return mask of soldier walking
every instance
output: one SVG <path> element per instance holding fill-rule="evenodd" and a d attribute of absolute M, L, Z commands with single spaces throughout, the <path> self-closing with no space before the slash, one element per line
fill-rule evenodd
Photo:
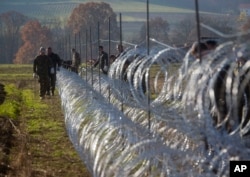
<path fill-rule="evenodd" d="M 39 93 L 40 99 L 44 99 L 45 98 L 45 94 L 47 90 L 49 82 L 49 69 L 52 65 L 50 58 L 45 54 L 45 48 L 43 47 L 41 47 L 39 51 L 40 52 L 38 56 L 35 57 L 33 64 L 33 76 L 35 79 L 38 75 L 38 81 L 40 85 L 40 91 Z"/>
<path fill-rule="evenodd" d="M 80 54 L 75 50 L 77 49 L 72 48 L 72 50 L 71 50 L 73 55 L 72 56 L 72 63 L 71 67 L 72 71 L 77 73 L 78 75 L 78 69 L 81 63 L 81 61 Z"/>
<path fill-rule="evenodd" d="M 56 82 L 56 72 L 60 70 L 61 63 L 61 59 L 60 59 L 59 55 L 53 52 L 51 47 L 48 47 L 47 50 L 47 55 L 50 59 L 52 63 L 52 66 L 49 71 L 49 84 L 47 89 L 47 93 L 45 94 L 50 95 L 50 90 L 53 97 L 54 95 L 55 88 Z"/>
<path fill-rule="evenodd" d="M 107 74 L 108 72 L 108 55 L 104 50 L 103 46 L 99 46 L 99 55 L 98 60 L 94 63 L 94 67 L 96 67 L 99 63 L 100 68 L 104 74 Z"/>

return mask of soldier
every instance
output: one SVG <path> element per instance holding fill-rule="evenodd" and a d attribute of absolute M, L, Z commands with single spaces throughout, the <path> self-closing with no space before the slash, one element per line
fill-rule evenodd
<path fill-rule="evenodd" d="M 72 71 L 78 73 L 78 69 L 81 63 L 81 60 L 80 55 L 73 47 L 72 50 L 71 49 L 73 55 L 72 58 L 72 63 L 71 67 Z"/>
<path fill-rule="evenodd" d="M 104 53 L 103 46 L 99 46 L 99 55 L 98 59 L 94 65 L 95 68 L 99 63 L 100 67 L 100 68 L 104 74 L 107 74 L 108 72 L 108 55 L 105 51 Z"/>
<path fill-rule="evenodd" d="M 38 81 L 40 84 L 40 99 L 44 99 L 45 98 L 45 94 L 48 87 L 49 81 L 49 69 L 52 65 L 51 61 L 49 57 L 45 55 L 45 48 L 41 47 L 39 51 L 40 51 L 39 55 L 34 59 L 33 66 L 33 76 L 35 79 L 38 75 Z"/>
<path fill-rule="evenodd" d="M 119 44 L 116 46 L 116 48 L 118 52 L 118 55 L 117 53 L 116 58 L 120 57 L 124 50 L 123 47 L 123 45 Z"/>
<path fill-rule="evenodd" d="M 48 47 L 47 50 L 47 56 L 49 56 L 49 59 L 50 57 L 52 63 L 52 67 L 50 68 L 49 75 L 50 82 L 47 89 L 47 95 L 50 95 L 50 90 L 53 97 L 54 95 L 56 80 L 56 72 L 60 70 L 61 62 L 61 60 L 57 53 L 52 52 L 52 48 L 50 47 Z"/>
<path fill-rule="evenodd" d="M 210 51 L 208 49 L 207 45 L 205 43 L 201 42 L 200 43 L 196 42 L 194 43 L 193 44 L 191 48 L 191 52 L 190 52 L 193 56 L 195 58 L 198 60 L 200 60 L 200 58 L 199 54 L 200 54 L 202 58 L 203 56 L 207 55 Z"/>

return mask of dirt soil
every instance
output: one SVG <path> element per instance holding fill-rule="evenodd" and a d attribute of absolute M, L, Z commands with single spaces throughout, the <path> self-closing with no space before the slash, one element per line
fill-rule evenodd
<path fill-rule="evenodd" d="M 9 162 L 10 164 L 8 157 L 10 153 L 10 150 L 12 146 L 14 140 L 13 133 L 13 128 L 7 118 L 3 117 L 0 117 L 0 163 L 0 176 L 2 176 L 2 174 L 6 174 L 9 169 Z"/>
<path fill-rule="evenodd" d="M 58 94 L 52 97 L 41 100 L 50 107 L 49 111 L 45 112 L 39 117 L 44 120 L 35 128 L 32 131 L 28 130 L 28 121 L 30 126 L 31 122 L 40 120 L 33 120 L 31 112 L 27 107 L 22 107 L 19 119 L 15 121 L 7 117 L 0 116 L 0 177 L 92 177 L 77 154 L 67 135 L 64 123 L 64 117 L 62 113 L 60 102 L 60 98 Z M 0 83 L 0 104 L 3 104 L 6 94 L 4 91 L 4 85 Z M 54 126 L 44 125 L 43 121 L 53 123 Z"/>

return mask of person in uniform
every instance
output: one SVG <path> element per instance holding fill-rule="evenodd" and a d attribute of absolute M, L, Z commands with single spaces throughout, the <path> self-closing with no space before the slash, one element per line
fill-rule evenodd
<path fill-rule="evenodd" d="M 77 73 L 78 75 L 78 70 L 81 63 L 81 61 L 80 54 L 75 50 L 77 49 L 72 48 L 71 52 L 72 50 L 72 63 L 71 67 L 72 71 Z"/>
<path fill-rule="evenodd" d="M 56 82 L 56 72 L 60 70 L 61 63 L 61 59 L 60 59 L 59 55 L 53 52 L 51 47 L 48 47 L 47 50 L 47 55 L 50 59 L 52 63 L 52 66 L 49 71 L 49 84 L 47 90 L 47 95 L 50 95 L 50 90 L 53 97 L 54 95 L 55 88 Z"/>
<path fill-rule="evenodd" d="M 45 54 L 46 51 L 44 47 L 41 47 L 39 51 L 40 52 L 38 56 L 35 57 L 33 64 L 33 76 L 34 78 L 38 77 L 38 81 L 40 85 L 40 91 L 39 93 L 40 99 L 44 99 L 45 97 L 46 92 L 48 87 L 49 81 L 49 69 L 52 65 L 50 58 Z"/>
<path fill-rule="evenodd" d="M 94 67 L 96 67 L 99 63 L 100 67 L 100 68 L 104 74 L 107 74 L 108 72 L 108 55 L 104 50 L 103 46 L 99 46 L 99 56 L 97 61 L 95 62 Z"/>

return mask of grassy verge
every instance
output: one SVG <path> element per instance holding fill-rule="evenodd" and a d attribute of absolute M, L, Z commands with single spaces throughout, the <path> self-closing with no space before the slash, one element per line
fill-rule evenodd
<path fill-rule="evenodd" d="M 40 101 L 38 94 L 38 81 L 32 79 L 32 65 L 0 65 L 0 80 L 7 94 L 4 101 L 0 106 L 0 118 L 4 118 L 8 124 L 11 123 L 8 127 L 11 136 L 6 136 L 6 139 L 0 138 L 0 144 L 11 137 L 11 145 L 7 147 L 9 149 L 3 159 L 0 163 L 4 163 L 7 170 L 0 172 L 0 176 L 21 177 L 43 177 L 47 176 L 54 177 L 90 177 L 89 173 L 80 159 L 68 138 L 64 123 L 64 117 L 61 108 L 60 98 L 57 93 L 56 96 Z M 0 130 L 7 128 L 2 126 Z"/>

